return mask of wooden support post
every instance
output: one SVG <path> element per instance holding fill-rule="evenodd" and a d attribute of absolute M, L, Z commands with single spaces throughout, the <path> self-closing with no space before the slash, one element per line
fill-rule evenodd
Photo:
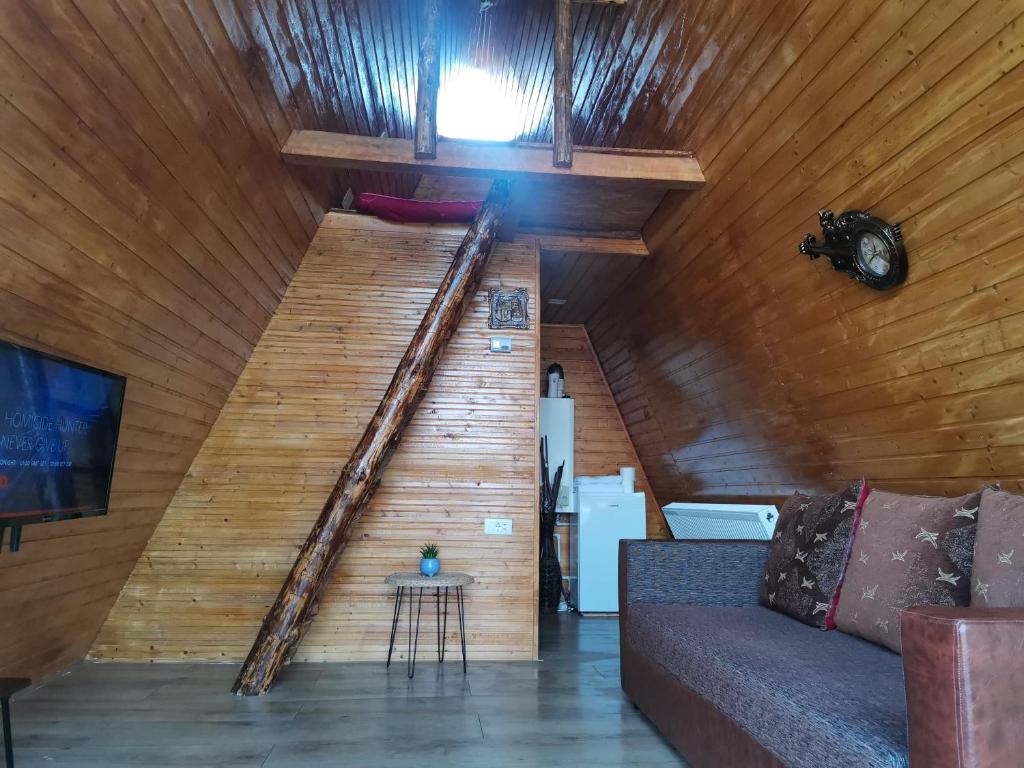
<path fill-rule="evenodd" d="M 472 300 L 493 247 L 510 194 L 510 183 L 501 179 L 495 183 L 457 251 L 451 265 L 409 345 L 380 404 L 338 480 L 275 601 L 265 617 L 257 637 L 232 689 L 242 695 L 258 695 L 268 692 L 285 662 L 291 657 L 315 614 L 318 597 L 328 581 L 329 574 L 348 540 L 352 526 L 358 520 L 377 487 L 386 466 L 425 393 L 445 347 Z"/>
<path fill-rule="evenodd" d="M 415 158 L 420 159 L 436 159 L 437 133 L 437 102 L 440 78 L 439 32 L 442 0 L 424 0 L 424 28 L 418 63 L 418 79 L 415 128 Z"/>
<path fill-rule="evenodd" d="M 573 72 L 573 52 L 571 0 L 554 0 L 555 4 L 554 80 L 553 121 L 553 166 L 563 168 L 571 168 L 573 163 L 572 130 Z"/>

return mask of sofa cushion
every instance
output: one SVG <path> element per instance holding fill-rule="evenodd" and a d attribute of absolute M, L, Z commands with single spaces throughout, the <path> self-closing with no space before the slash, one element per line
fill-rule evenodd
<path fill-rule="evenodd" d="M 905 608 L 922 605 L 968 606 L 970 602 L 970 585 L 980 491 L 957 498 L 910 496 L 872 489 L 865 503 L 855 537 L 835 620 L 839 629 L 883 645 L 895 651 L 900 652 L 900 614 Z"/>
<path fill-rule="evenodd" d="M 836 632 L 824 633 L 760 606 L 736 607 L 637 604 L 629 606 L 625 638 L 631 646 L 716 707 L 782 761 L 793 768 L 855 765 L 865 768 L 909 765 L 903 675 L 900 657 L 858 638 Z"/>
<path fill-rule="evenodd" d="M 867 494 L 867 484 L 862 479 L 837 494 L 818 496 L 795 494 L 783 506 L 770 544 L 767 564 L 760 586 L 760 602 L 767 607 L 777 610 L 812 626 L 827 629 L 835 629 L 834 616 L 848 559 L 855 521 Z"/>
<path fill-rule="evenodd" d="M 1011 494 L 997 489 L 986 488 L 982 494 L 978 515 L 977 534 L 971 580 L 972 588 L 972 604 L 984 607 L 1024 607 L 1024 496 Z"/>

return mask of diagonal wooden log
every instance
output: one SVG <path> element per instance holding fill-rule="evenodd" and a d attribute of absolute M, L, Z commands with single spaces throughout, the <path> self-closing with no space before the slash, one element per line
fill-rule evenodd
<path fill-rule="evenodd" d="M 423 14 L 424 28 L 418 63 L 418 79 L 415 124 L 415 158 L 420 159 L 436 159 L 437 135 L 437 102 L 440 79 L 440 57 L 439 34 L 442 0 L 425 0 Z"/>
<path fill-rule="evenodd" d="M 447 343 L 472 300 L 496 239 L 496 234 L 510 197 L 509 181 L 497 180 L 460 245 L 451 265 L 409 345 L 380 404 L 338 480 L 270 610 L 266 614 L 257 637 L 232 689 L 236 694 L 257 695 L 268 692 L 280 670 L 294 652 L 316 612 L 316 601 L 349 537 L 352 526 L 358 520 L 377 487 L 386 466 L 425 393 Z"/>

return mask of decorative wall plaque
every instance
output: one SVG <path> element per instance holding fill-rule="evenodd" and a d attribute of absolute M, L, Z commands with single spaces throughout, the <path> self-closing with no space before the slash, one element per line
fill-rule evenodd
<path fill-rule="evenodd" d="M 509 290 L 491 290 L 488 294 L 490 312 L 488 327 L 492 329 L 529 329 L 528 306 L 528 289 L 522 288 Z"/>

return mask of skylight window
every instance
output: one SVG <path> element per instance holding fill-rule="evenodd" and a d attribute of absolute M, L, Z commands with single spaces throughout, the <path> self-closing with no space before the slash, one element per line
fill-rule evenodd
<path fill-rule="evenodd" d="M 450 138 L 502 142 L 512 141 L 534 127 L 523 109 L 525 98 L 516 80 L 502 81 L 481 69 L 469 66 L 457 66 L 448 72 L 442 81 L 438 96 L 438 134 Z"/>

